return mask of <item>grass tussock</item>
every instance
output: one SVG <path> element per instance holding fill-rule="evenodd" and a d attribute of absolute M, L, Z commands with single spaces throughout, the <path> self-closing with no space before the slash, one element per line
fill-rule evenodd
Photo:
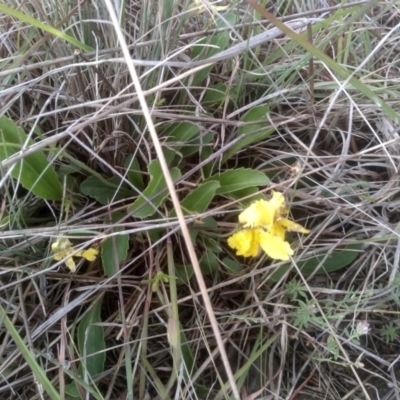
<path fill-rule="evenodd" d="M 273 1 L 247 2 L 169 1 L 125 2 L 118 4 L 110 2 L 46 2 L 4 2 L 0 9 L 0 398 L 5 399 L 226 399 L 392 399 L 400 397 L 398 378 L 400 284 L 399 261 L 399 137 L 398 2 Z M 309 235 L 289 230 L 284 237 L 294 254 L 287 260 L 273 260 L 261 251 L 257 257 L 239 257 L 226 241 L 241 228 L 237 216 L 256 200 L 270 200 L 273 192 L 283 193 L 287 210 L 278 212 L 274 222 L 284 216 L 310 230 Z"/>

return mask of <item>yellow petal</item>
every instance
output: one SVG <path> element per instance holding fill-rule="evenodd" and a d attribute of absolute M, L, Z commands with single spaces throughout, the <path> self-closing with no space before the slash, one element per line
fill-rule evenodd
<path fill-rule="evenodd" d="M 258 236 L 255 229 L 246 229 L 238 232 L 228 238 L 228 245 L 232 248 L 237 250 L 236 254 L 240 256 L 249 257 L 257 257 L 259 250 L 258 240 Z"/>
<path fill-rule="evenodd" d="M 200 14 L 207 10 L 207 7 L 199 0 L 195 0 L 189 5 L 188 9 L 190 10 L 194 9 L 195 10 L 195 14 Z M 221 11 L 226 9 L 230 6 L 215 6 L 212 4 L 208 3 L 208 5 L 213 12 L 217 11 Z"/>
<path fill-rule="evenodd" d="M 72 257 L 70 257 L 65 260 L 65 262 L 67 267 L 69 268 L 70 272 L 75 272 L 76 270 L 76 266 L 74 261 Z"/>
<path fill-rule="evenodd" d="M 59 261 L 69 256 L 74 251 L 73 248 L 69 248 L 71 249 L 66 249 L 57 251 L 53 256 L 54 260 Z"/>
<path fill-rule="evenodd" d="M 93 248 L 89 248 L 89 249 L 82 251 L 78 251 L 75 255 L 86 259 L 89 261 L 95 261 L 96 258 L 98 254 L 98 250 L 97 250 Z"/>
<path fill-rule="evenodd" d="M 290 232 L 298 232 L 308 234 L 310 231 L 301 226 L 301 225 L 287 219 L 283 218 L 282 218 L 277 221 L 277 222 L 280 226 Z"/>
<path fill-rule="evenodd" d="M 265 226 L 266 227 L 272 224 L 274 220 L 275 212 L 274 208 L 272 208 L 268 201 L 264 200 L 258 200 L 253 203 L 247 208 L 239 215 L 239 222 L 245 225 L 245 227 L 254 228 Z"/>
<path fill-rule="evenodd" d="M 261 247 L 268 256 L 273 259 L 285 261 L 289 260 L 290 256 L 294 254 L 294 253 L 289 244 L 280 238 L 262 230 L 259 230 L 258 235 L 259 239 L 259 243 Z"/>
<path fill-rule="evenodd" d="M 268 228 L 268 232 L 273 235 L 283 240 L 285 239 L 285 235 L 286 231 L 284 227 L 278 222 L 280 221 L 276 222 L 271 226 Z"/>
<path fill-rule="evenodd" d="M 52 251 L 56 253 L 62 251 L 72 249 L 72 245 L 68 238 L 66 238 L 60 237 L 57 241 L 53 242 L 51 246 Z"/>
<path fill-rule="evenodd" d="M 272 191 L 272 197 L 269 201 L 270 206 L 274 211 L 276 219 L 277 218 L 287 213 L 287 209 L 285 203 L 285 199 L 282 193 L 278 192 Z"/>
<path fill-rule="evenodd" d="M 64 257 L 62 254 L 58 253 L 59 254 L 55 254 L 53 257 L 54 260 L 59 261 L 63 259 Z"/>

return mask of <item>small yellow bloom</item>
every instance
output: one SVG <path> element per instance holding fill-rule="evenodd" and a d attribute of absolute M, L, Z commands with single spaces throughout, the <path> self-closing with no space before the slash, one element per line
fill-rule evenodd
<path fill-rule="evenodd" d="M 53 257 L 57 262 L 65 258 L 65 263 L 71 272 L 76 272 L 76 266 L 72 256 L 82 257 L 90 261 L 94 261 L 98 254 L 98 250 L 91 248 L 81 251 L 76 252 L 74 248 L 68 238 L 61 237 L 56 241 L 52 243 L 51 248 L 53 253 L 54 253 Z"/>
<path fill-rule="evenodd" d="M 253 203 L 239 215 L 239 222 L 245 227 L 228 238 L 228 244 L 231 248 L 236 249 L 236 254 L 245 257 L 254 257 L 258 255 L 260 248 L 270 257 L 277 260 L 287 261 L 294 253 L 289 243 L 285 241 L 285 235 L 286 231 L 292 232 L 309 233 L 309 231 L 300 225 L 283 217 L 287 214 L 287 210 L 284 197 L 281 193 L 272 191 L 272 197 L 269 201 L 263 200 L 258 200 Z"/>
<path fill-rule="evenodd" d="M 207 6 L 208 6 L 210 10 L 214 13 L 220 11 L 226 10 L 229 6 L 219 6 L 213 5 L 218 2 L 211 3 L 207 0 L 203 0 L 207 5 L 204 5 L 202 1 L 200 0 L 195 0 L 189 5 L 188 9 L 191 10 L 195 10 L 191 13 L 196 14 L 200 14 L 208 10 Z"/>

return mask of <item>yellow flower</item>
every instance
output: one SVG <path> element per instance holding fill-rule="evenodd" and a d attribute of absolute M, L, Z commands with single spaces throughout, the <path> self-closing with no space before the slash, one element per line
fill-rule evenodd
<path fill-rule="evenodd" d="M 263 200 L 258 200 L 253 203 L 239 215 L 239 222 L 244 225 L 244 229 L 237 232 L 228 238 L 228 244 L 231 248 L 236 249 L 236 254 L 240 256 L 249 257 L 254 257 L 258 255 L 260 248 L 270 257 L 277 260 L 287 261 L 294 253 L 289 243 L 285 241 L 285 231 L 305 233 L 309 233 L 309 231 L 300 225 L 283 217 L 287 214 L 287 210 L 284 197 L 281 193 L 272 191 L 272 197 L 269 201 Z"/>
<path fill-rule="evenodd" d="M 211 3 L 206 0 L 202 0 L 208 5 L 204 5 L 202 1 L 200 0 L 195 0 L 189 5 L 188 9 L 194 11 L 191 11 L 191 15 L 200 14 L 206 11 L 207 11 L 207 6 L 208 6 L 213 13 L 220 11 L 226 10 L 229 6 L 219 6 L 213 5 L 218 2 Z"/>
<path fill-rule="evenodd" d="M 53 253 L 54 253 L 53 257 L 57 262 L 65 258 L 65 263 L 72 273 L 76 271 L 76 266 L 72 256 L 82 257 L 90 261 L 94 261 L 98 254 L 98 250 L 91 248 L 81 251 L 76 251 L 72 245 L 68 238 L 61 237 L 56 241 L 52 243 L 51 248 Z"/>

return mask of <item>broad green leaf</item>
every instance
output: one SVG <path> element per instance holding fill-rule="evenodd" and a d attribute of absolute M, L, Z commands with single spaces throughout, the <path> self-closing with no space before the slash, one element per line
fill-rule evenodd
<path fill-rule="evenodd" d="M 228 85 L 225 83 L 218 83 L 215 85 L 213 85 L 207 88 L 206 94 L 203 101 L 202 100 L 202 105 L 216 105 L 218 108 L 224 104 L 226 100 L 228 92 Z M 235 101 L 237 97 L 237 91 L 236 87 L 232 85 L 229 89 L 229 99 Z"/>
<path fill-rule="evenodd" d="M 202 184 L 197 188 L 192 191 L 182 200 L 181 204 L 183 211 L 188 211 L 192 213 L 201 213 L 205 211 L 216 194 L 216 190 L 220 187 L 220 183 L 217 181 L 210 181 Z"/>
<path fill-rule="evenodd" d="M 215 105 L 219 107 L 224 103 L 226 98 L 227 84 L 223 83 L 218 83 L 207 88 L 206 93 L 202 102 L 202 105 Z"/>
<path fill-rule="evenodd" d="M 213 139 L 213 134 L 209 133 L 202 135 L 201 136 L 199 131 L 199 135 L 196 136 L 191 139 L 186 145 L 181 147 L 180 152 L 183 158 L 184 158 L 196 153 L 200 153 L 204 150 L 202 149 L 208 148 L 212 149 L 212 145 L 210 145 Z"/>
<path fill-rule="evenodd" d="M 176 276 L 178 279 L 178 283 L 184 284 L 188 284 L 189 281 L 193 275 L 194 274 L 194 270 L 192 265 L 187 265 L 177 264 L 176 262 L 175 266 Z"/>
<path fill-rule="evenodd" d="M 71 370 L 65 370 L 65 374 L 66 374 L 71 378 L 72 382 L 65 385 L 65 392 L 69 397 L 65 397 L 67 400 L 70 397 L 75 398 L 80 398 L 81 396 L 77 386 L 78 383 L 86 392 L 92 396 L 91 398 L 98 400 L 104 400 L 104 398 L 98 391 L 98 389 L 92 386 L 79 376 L 80 375 L 75 373 Z"/>
<path fill-rule="evenodd" d="M 247 113 L 246 112 L 240 122 L 246 123 L 238 129 L 236 136 L 247 135 L 230 148 L 224 157 L 224 161 L 228 160 L 231 156 L 235 154 L 240 150 L 251 145 L 252 144 L 267 139 L 274 131 L 274 129 L 270 127 L 267 118 L 267 114 L 269 110 L 266 106 L 262 105 L 251 108 Z"/>
<path fill-rule="evenodd" d="M 107 180 L 100 178 L 96 176 L 91 176 L 81 183 L 80 188 L 82 193 L 95 199 L 101 204 L 106 205 L 112 200 L 116 201 L 132 196 L 132 192 L 124 186 L 120 186 L 120 177 L 115 176 Z"/>
<path fill-rule="evenodd" d="M 213 169 L 213 161 L 210 161 L 202 167 L 202 173 L 204 177 L 204 178 L 208 178 L 211 176 Z M 207 159 L 213 154 L 213 150 L 211 146 L 203 146 L 201 150 L 201 160 L 203 161 Z"/>
<path fill-rule="evenodd" d="M 213 34 L 211 38 L 205 37 L 200 41 L 196 43 L 196 46 L 193 46 L 190 59 L 195 60 L 208 58 L 226 49 L 230 41 L 230 32 L 228 28 L 222 32 Z M 209 67 L 205 68 L 195 74 L 192 83 L 193 86 L 198 86 L 209 74 L 213 66 Z M 231 12 L 224 15 L 224 19 L 232 26 L 236 23 L 237 16 Z M 216 29 L 225 28 L 227 27 L 227 23 L 220 18 L 216 18 Z"/>
<path fill-rule="evenodd" d="M 141 171 L 138 159 L 132 155 L 130 155 L 125 158 L 124 163 L 124 167 L 128 170 L 127 172 L 127 176 L 130 183 L 136 188 L 141 191 L 144 189 L 143 176 L 142 172 Z"/>
<path fill-rule="evenodd" d="M 237 274 L 243 272 L 244 269 L 243 266 L 236 261 L 231 259 L 231 258 L 226 257 L 222 259 L 222 264 L 225 269 L 228 273 L 235 274 Z"/>
<path fill-rule="evenodd" d="M 93 380 L 97 374 L 98 375 L 104 371 L 105 355 L 104 351 L 106 347 L 104 337 L 104 328 L 98 324 L 102 323 L 100 314 L 103 300 L 103 296 L 102 294 L 91 309 L 85 314 L 80 323 L 78 329 L 78 344 L 80 355 L 82 358 L 82 364 L 80 370 L 81 374 L 87 373 Z"/>
<path fill-rule="evenodd" d="M 205 229 L 208 229 L 214 231 L 219 226 L 214 218 L 210 216 L 203 219 L 194 221 L 189 227 L 189 234 L 193 244 L 196 248 L 197 244 L 196 242 L 199 232 L 200 232 Z"/>
<path fill-rule="evenodd" d="M 207 179 L 206 182 L 213 181 L 218 181 L 221 187 L 216 190 L 216 194 L 225 194 L 234 192 L 251 187 L 263 187 L 269 184 L 270 180 L 264 173 L 251 169 L 239 168 L 241 169 L 236 169 L 228 170 L 220 174 L 216 174 Z"/>
<path fill-rule="evenodd" d="M 195 146 L 191 145 L 193 138 L 198 138 L 200 133 L 199 127 L 197 125 L 187 122 L 180 122 L 168 124 L 167 128 L 162 132 L 162 136 L 167 140 L 163 149 L 166 160 L 168 165 L 171 165 L 176 156 L 183 157 L 187 156 L 191 154 L 199 149 L 199 145 Z"/>
<path fill-rule="evenodd" d="M 218 224 L 216 220 L 216 219 L 211 216 L 205 218 L 201 221 L 201 225 L 198 222 L 199 226 L 202 226 L 204 228 L 208 228 L 212 230 L 214 230 L 218 228 Z"/>
<path fill-rule="evenodd" d="M 321 262 L 323 262 L 315 274 L 327 274 L 341 269 L 352 263 L 360 254 L 362 243 L 357 244 L 352 244 L 345 247 L 333 251 L 324 261 L 325 256 L 324 254 L 312 256 L 306 260 L 301 260 L 296 263 L 304 276 L 308 276 L 314 273 Z M 291 263 L 285 263 L 274 272 L 270 279 L 272 281 L 277 281 L 291 268 L 292 272 L 297 271 L 291 267 Z"/>
<path fill-rule="evenodd" d="M 177 150 L 175 148 L 167 147 L 164 146 L 162 149 L 165 159 L 166 163 L 170 168 L 174 160 L 179 154 Z"/>
<path fill-rule="evenodd" d="M 167 128 L 162 132 L 162 136 L 165 138 L 168 143 L 175 143 L 179 149 L 183 144 L 184 145 L 194 137 L 199 135 L 199 127 L 195 124 L 187 122 L 176 122 L 168 124 Z"/>
<path fill-rule="evenodd" d="M 205 254 L 203 255 L 199 261 L 200 267 L 203 274 L 206 275 L 214 273 L 218 270 L 219 265 L 217 257 L 212 251 L 208 250 L 207 250 Z"/>
<path fill-rule="evenodd" d="M 202 236 L 201 239 L 203 246 L 209 251 L 210 251 L 215 254 L 218 254 L 224 251 L 221 245 L 221 244 L 220 240 L 218 240 L 209 236 Z"/>
<path fill-rule="evenodd" d="M 63 193 L 62 186 L 53 167 L 48 161 L 43 151 L 38 151 L 30 155 L 23 157 L 23 160 L 16 162 L 11 173 L 12 177 L 17 180 L 27 189 L 37 196 L 49 200 L 61 200 Z M 23 129 L 19 127 L 10 119 L 4 116 L 0 118 L 0 161 L 4 161 L 20 151 L 24 148 L 32 146 L 34 143 L 26 134 Z"/>
<path fill-rule="evenodd" d="M 82 173 L 82 169 L 79 166 L 71 164 L 63 164 L 57 169 L 56 173 L 61 182 L 65 176 L 76 173 Z"/>
<path fill-rule="evenodd" d="M 244 208 L 245 208 L 251 205 L 254 201 L 263 199 L 264 201 L 265 199 L 265 195 L 261 193 L 259 193 L 259 188 L 257 187 L 249 187 L 230 193 L 229 196 L 230 197 L 236 200 L 239 200 L 239 204 Z"/>
<path fill-rule="evenodd" d="M 116 262 L 120 263 L 126 259 L 129 246 L 129 234 L 120 234 L 107 238 L 103 243 L 101 247 L 101 253 L 103 268 L 106 276 L 110 277 L 116 274 L 117 270 L 115 263 Z M 123 218 L 125 214 L 117 212 L 112 215 L 112 222 L 116 223 Z M 125 227 L 116 227 L 111 230 L 112 233 L 125 231 Z M 115 253 L 117 257 L 115 258 Z"/>
<path fill-rule="evenodd" d="M 144 218 L 152 216 L 163 201 L 168 195 L 167 185 L 160 164 L 158 160 L 153 160 L 149 165 L 148 169 L 151 179 L 147 187 L 143 192 L 143 195 L 138 198 L 128 209 L 136 218 Z M 179 168 L 172 168 L 170 172 L 173 180 L 177 180 L 181 175 Z"/>

